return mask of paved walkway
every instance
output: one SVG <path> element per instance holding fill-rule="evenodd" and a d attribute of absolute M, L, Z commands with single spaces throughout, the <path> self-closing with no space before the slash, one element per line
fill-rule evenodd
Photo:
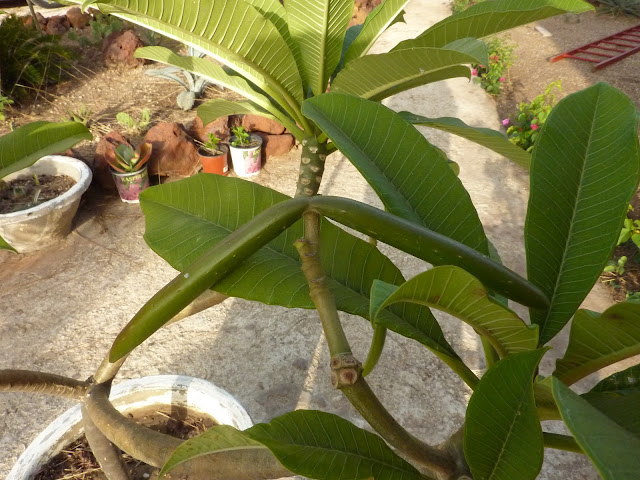
<path fill-rule="evenodd" d="M 86 379 L 99 364 L 119 330 L 156 290 L 176 273 L 146 247 L 142 238 L 144 224 L 139 207 L 91 195 L 78 216 L 76 230 L 60 246 L 36 255 L 0 254 L 0 340 L 0 367 L 5 368 L 31 368 Z M 222 304 L 160 331 L 129 357 L 119 379 L 162 373 L 180 373 L 208 379 L 235 395 L 257 423 L 299 407 L 321 409 L 342 415 L 364 427 L 364 423 L 340 393 L 331 389 L 327 366 L 329 356 L 315 312 L 272 307 L 237 299 L 229 299 Z M 413 434 L 429 442 L 438 444 L 462 424 L 470 390 L 443 364 L 416 342 L 391 334 L 380 364 L 368 379 L 382 401 Z M 489 235 L 510 267 L 524 273 L 522 229 L 528 191 L 526 173 L 503 158 L 463 140 L 428 131 L 428 137 L 461 165 L 460 178 L 469 190 Z M 470 125 L 500 128 L 493 102 L 482 90 L 461 78 L 406 92 L 385 102 L 395 110 L 405 109 L 428 116 L 458 116 Z M 0 478 L 4 478 L 19 454 L 44 426 L 71 405 L 66 401 L 31 395 L 1 394 L 0 399 Z M 407 26 L 396 25 L 380 40 L 376 51 L 383 51 L 448 15 L 447 2 L 440 0 L 413 0 L 406 10 Z M 322 192 L 347 196 L 379 206 L 379 201 L 349 162 L 337 153 L 329 159 Z M 578 454 L 549 452 L 540 479 L 597 480 L 594 469 Z M 483 365 L 480 342 L 474 332 L 464 324 L 441 315 L 444 333 L 472 368 L 479 372 Z M 292 155 L 270 162 L 256 181 L 292 195 L 298 160 Z M 358 358 L 365 358 L 372 329 L 362 319 L 345 315 L 345 328 Z M 424 264 L 382 246 L 408 277 L 423 271 Z M 607 300 L 603 294 L 596 294 L 590 301 L 593 309 Z"/>

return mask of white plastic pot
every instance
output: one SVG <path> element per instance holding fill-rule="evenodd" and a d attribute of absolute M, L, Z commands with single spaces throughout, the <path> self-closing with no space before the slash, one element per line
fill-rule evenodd
<path fill-rule="evenodd" d="M 230 425 L 243 430 L 253 425 L 249 415 L 236 399 L 227 392 L 207 381 L 192 377 L 172 375 L 161 375 L 126 381 L 116 385 L 112 388 L 110 399 L 115 408 L 125 414 L 129 412 L 156 405 L 171 405 L 185 407 L 194 412 L 211 416 L 220 424 Z M 44 465 L 64 447 L 78 439 L 83 433 L 81 406 L 78 404 L 53 421 L 45 430 L 41 432 L 22 454 L 10 472 L 6 480 L 30 480 L 39 470 Z"/>
<path fill-rule="evenodd" d="M 236 147 L 230 144 L 231 158 L 233 168 L 237 176 L 242 177 L 250 177 L 260 173 L 262 160 L 261 157 L 262 137 L 251 133 L 251 142 L 259 142 L 259 146 L 247 147 Z M 230 142 L 234 141 L 236 137 L 232 136 Z"/>
<path fill-rule="evenodd" d="M 76 183 L 67 192 L 53 199 L 31 208 L 7 214 L 0 214 L 0 236 L 20 253 L 30 252 L 46 248 L 53 245 L 67 236 L 71 229 L 71 225 L 79 204 L 81 196 L 88 188 L 91 182 L 92 174 L 90 169 L 84 162 L 70 157 L 53 155 L 44 157 L 31 166 L 2 178 L 6 182 L 22 177 L 31 177 L 34 173 L 40 175 L 66 175 L 74 179 Z"/>

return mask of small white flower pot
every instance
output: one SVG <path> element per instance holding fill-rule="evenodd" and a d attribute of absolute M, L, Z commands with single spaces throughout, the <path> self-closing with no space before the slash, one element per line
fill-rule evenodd
<path fill-rule="evenodd" d="M 243 148 L 230 145 L 231 157 L 233 168 L 237 176 L 242 177 L 250 177 L 260 173 L 262 162 L 261 156 L 262 138 L 256 134 L 251 134 L 251 141 L 260 143 L 256 146 Z M 235 137 L 231 136 L 230 142 L 234 141 Z"/>
<path fill-rule="evenodd" d="M 156 405 L 171 405 L 185 407 L 192 411 L 211 416 L 220 424 L 230 425 L 242 430 L 251 427 L 253 423 L 245 410 L 232 395 L 207 381 L 192 377 L 172 375 L 160 375 L 125 381 L 112 387 L 110 398 L 115 408 L 125 414 L 129 412 Z M 6 480 L 31 480 L 38 470 L 67 445 L 77 440 L 83 433 L 81 406 L 78 404 L 65 412 L 40 433 L 22 454 L 10 472 Z"/>
<path fill-rule="evenodd" d="M 71 225 L 79 204 L 81 196 L 88 188 L 91 182 L 92 174 L 90 168 L 83 162 L 74 158 L 63 156 L 53 155 L 43 157 L 31 166 L 2 178 L 6 182 L 22 177 L 31 177 L 34 173 L 40 175 L 66 175 L 77 181 L 68 191 L 53 199 L 28 209 L 0 215 L 0 236 L 20 253 L 30 252 L 50 247 L 66 237 L 71 229 Z"/>

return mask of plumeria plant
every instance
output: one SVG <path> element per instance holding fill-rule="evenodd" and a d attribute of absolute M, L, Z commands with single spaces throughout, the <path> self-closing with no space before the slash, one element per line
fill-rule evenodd
<path fill-rule="evenodd" d="M 486 42 L 489 55 L 489 61 L 487 66 L 480 64 L 472 64 L 472 74 L 476 83 L 477 83 L 491 95 L 500 95 L 506 78 L 507 71 L 513 64 L 513 52 L 515 45 L 511 44 L 504 40 L 496 37 Z"/>
<path fill-rule="evenodd" d="M 0 370 L 0 388 L 62 395 L 83 402 L 84 423 L 92 429 L 91 448 L 104 454 L 100 462 L 109 480 L 127 479 L 112 443 L 134 457 L 181 477 L 212 480 L 279 478 L 296 474 L 319 480 L 401 479 L 406 480 L 534 480 L 541 470 L 545 447 L 586 454 L 606 480 L 634 480 L 640 470 L 638 415 L 640 371 L 637 365 L 605 379 L 584 396 L 570 388 L 576 381 L 640 352 L 640 304 L 624 302 L 601 313 L 578 309 L 608 261 L 620 233 L 622 218 L 640 177 L 637 110 L 628 97 L 609 85 L 598 84 L 564 99 L 552 113 L 531 154 L 512 145 L 501 132 L 470 127 L 455 118 L 432 119 L 390 110 L 378 100 L 431 79 L 449 78 L 459 65 L 429 72 L 420 62 L 448 58 L 458 49 L 476 51 L 478 42 L 469 38 L 554 14 L 592 8 L 579 0 L 497 0 L 482 2 L 429 28 L 415 39 L 379 56 L 360 55 L 372 41 L 371 24 L 383 31 L 398 15 L 374 16 L 351 43 L 347 26 L 353 0 L 255 1 L 213 0 L 193 12 L 188 1 L 110 0 L 99 7 L 206 48 L 214 57 L 235 64 L 232 75 L 208 61 L 198 67 L 246 93 L 253 101 L 215 102 L 202 110 L 201 117 L 255 111 L 287 121 L 287 128 L 304 139 L 295 198 L 242 179 L 204 174 L 151 188 L 141 194 L 146 243 L 180 272 L 138 311 L 118 337 L 90 380 L 77 380 L 45 373 Z M 319 411 L 296 410 L 242 431 L 220 424 L 186 443 L 151 430 L 120 414 L 108 400 L 112 382 L 129 354 L 179 313 L 211 290 L 275 306 L 316 309 L 331 356 L 327 376 L 376 433 L 361 428 L 337 415 Z M 524 231 L 527 279 L 504 266 L 485 232 L 470 196 L 448 162 L 446 153 L 429 142 L 412 124 L 426 125 L 462 135 L 530 168 L 530 194 Z M 440 444 L 429 431 L 419 439 L 401 425 L 376 394 L 376 380 L 367 377 L 382 358 L 388 330 L 420 343 L 472 390 L 464 421 Z M 347 198 L 317 195 L 326 154 L 338 150 L 353 163 L 379 197 L 384 210 Z M 472 370 L 449 342 L 431 309 L 443 311 L 472 327 L 483 343 L 487 367 L 481 372 Z M 371 347 L 364 363 L 353 355 L 340 312 L 355 314 L 371 325 Z M 409 280 L 376 245 L 350 233 L 355 231 L 434 265 Z M 544 379 L 537 370 L 551 340 L 572 320 L 567 350 Z M 330 93 L 324 93 L 346 42 L 355 47 L 334 79 Z M 193 68 L 199 61 L 145 48 L 146 56 L 162 57 Z M 544 431 L 543 420 L 565 421 L 567 435 Z M 526 319 L 508 307 L 507 298 L 530 309 Z M 260 368 L 260 359 L 247 357 L 247 368 Z M 325 49 L 328 35 L 340 40 Z M 310 19 L 323 28 L 317 36 Z M 385 0 L 378 15 L 394 2 Z M 427 386 L 437 396 L 439 384 Z"/>
<path fill-rule="evenodd" d="M 556 99 L 555 92 L 561 90 L 561 81 L 555 81 L 548 85 L 544 93 L 538 96 L 529 103 L 523 102 L 519 104 L 518 110 L 512 119 L 508 117 L 502 121 L 503 125 L 507 127 L 507 133 L 511 142 L 530 153 L 540 134 L 540 129 L 544 124 L 552 109 L 555 104 Z"/>

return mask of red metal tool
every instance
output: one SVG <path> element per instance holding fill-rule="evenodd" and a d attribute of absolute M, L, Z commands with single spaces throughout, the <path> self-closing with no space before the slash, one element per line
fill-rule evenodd
<path fill-rule="evenodd" d="M 551 63 L 558 61 L 565 58 L 571 58 L 595 63 L 593 70 L 598 70 L 621 60 L 639 51 L 640 51 L 640 24 L 615 34 L 593 42 L 550 58 Z"/>

